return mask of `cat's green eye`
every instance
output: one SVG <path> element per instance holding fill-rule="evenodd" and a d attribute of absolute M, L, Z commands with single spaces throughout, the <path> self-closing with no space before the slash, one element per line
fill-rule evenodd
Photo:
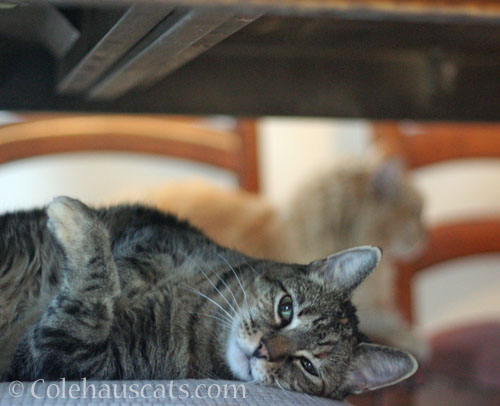
<path fill-rule="evenodd" d="M 278 312 L 279 316 L 285 324 L 287 324 L 292 320 L 293 316 L 293 304 L 292 299 L 289 295 L 285 295 L 280 301 L 278 307 Z"/>
<path fill-rule="evenodd" d="M 310 361 L 306 358 L 301 358 L 300 361 L 303 368 L 310 374 L 315 376 L 319 376 L 317 371 L 311 361 Z"/>

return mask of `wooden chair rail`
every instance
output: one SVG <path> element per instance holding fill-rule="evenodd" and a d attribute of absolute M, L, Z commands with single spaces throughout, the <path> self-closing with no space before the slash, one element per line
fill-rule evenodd
<path fill-rule="evenodd" d="M 260 190 L 259 167 L 256 120 L 248 119 L 239 119 L 236 125 L 236 132 L 240 135 L 242 143 L 242 156 L 238 166 L 239 178 L 240 186 L 244 189 L 251 192 L 259 192 Z"/>
<path fill-rule="evenodd" d="M 252 120 L 240 120 L 234 132 L 221 131 L 204 127 L 193 120 L 180 117 L 176 119 L 150 116 L 122 116 L 84 115 L 82 116 L 57 116 L 49 118 L 37 117 L 32 121 L 21 122 L 0 127 L 0 164 L 8 162 L 37 156 L 71 152 L 96 151 L 118 151 L 177 157 L 220 167 L 235 172 L 243 188 L 254 192 L 258 191 L 257 160 L 256 152 L 255 125 Z"/>
<path fill-rule="evenodd" d="M 411 124 L 407 125 L 393 122 L 380 122 L 373 125 L 374 138 L 391 154 L 396 154 L 403 157 L 409 169 L 413 169 L 449 160 L 471 158 L 500 158 L 500 124 L 448 124 L 444 123 L 434 124 Z"/>
<path fill-rule="evenodd" d="M 398 264 L 398 271 L 396 279 L 396 299 L 398 307 L 405 318 L 411 322 L 413 318 L 413 300 L 411 286 L 414 276 L 433 265 L 457 258 L 474 255 L 495 252 L 500 252 L 500 218 L 489 218 L 450 224 L 444 224 L 431 229 L 429 233 L 429 242 L 423 255 L 414 262 Z"/>

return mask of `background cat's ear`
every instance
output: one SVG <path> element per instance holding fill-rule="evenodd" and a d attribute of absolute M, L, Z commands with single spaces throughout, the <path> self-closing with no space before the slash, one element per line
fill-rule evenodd
<path fill-rule="evenodd" d="M 331 255 L 325 259 L 318 260 L 309 264 L 309 272 L 311 276 L 318 278 L 326 283 L 334 284 L 340 290 L 348 294 L 350 293 L 373 271 L 380 261 L 382 253 L 380 248 L 373 246 L 360 246 Z"/>
<path fill-rule="evenodd" d="M 374 344 L 360 343 L 356 349 L 353 361 L 347 374 L 344 386 L 349 393 L 356 394 L 377 389 L 397 383 L 409 377 L 415 373 L 418 367 L 418 364 L 414 357 L 407 353 L 392 348 Z"/>
<path fill-rule="evenodd" d="M 396 198 L 399 190 L 398 186 L 403 178 L 405 171 L 405 165 L 403 160 L 396 157 L 392 157 L 378 165 L 371 176 L 371 184 L 376 195 L 385 198 Z"/>

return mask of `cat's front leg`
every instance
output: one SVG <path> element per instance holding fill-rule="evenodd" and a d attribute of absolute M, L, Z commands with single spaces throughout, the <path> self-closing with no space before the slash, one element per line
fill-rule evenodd
<path fill-rule="evenodd" d="M 53 200 L 47 209 L 48 217 L 48 227 L 62 246 L 66 256 L 66 261 L 62 287 L 43 314 L 41 319 L 23 339 L 18 348 L 11 368 L 10 375 L 12 379 L 36 379 L 40 378 L 55 379 L 62 377 L 70 378 L 91 377 L 112 377 L 115 373 L 115 348 L 110 339 L 110 331 L 113 320 L 113 305 L 120 289 L 116 266 L 112 255 L 110 237 L 105 225 L 100 222 L 93 210 L 76 200 L 65 197 L 60 197 Z"/>

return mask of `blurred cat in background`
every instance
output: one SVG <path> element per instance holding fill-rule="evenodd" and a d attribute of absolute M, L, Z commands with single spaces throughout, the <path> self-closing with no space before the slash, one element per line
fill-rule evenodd
<path fill-rule="evenodd" d="M 358 308 L 361 329 L 371 338 L 409 351 L 421 359 L 428 355 L 428 348 L 425 342 L 416 337 L 398 313 L 392 296 L 393 290 L 394 269 L 391 265 L 391 259 L 412 259 L 422 250 L 425 240 L 425 232 L 422 221 L 422 199 L 406 175 L 401 160 L 391 159 L 374 164 L 359 161 L 331 169 L 307 182 L 284 207 L 275 207 L 264 199 L 246 192 L 227 190 L 199 181 L 174 183 L 152 190 L 126 194 L 118 197 L 115 201 L 141 202 L 175 214 L 197 226 L 218 243 L 252 256 L 303 264 L 334 251 L 338 251 L 359 245 L 373 244 L 382 247 L 387 258 L 356 292 L 352 300 Z"/>

